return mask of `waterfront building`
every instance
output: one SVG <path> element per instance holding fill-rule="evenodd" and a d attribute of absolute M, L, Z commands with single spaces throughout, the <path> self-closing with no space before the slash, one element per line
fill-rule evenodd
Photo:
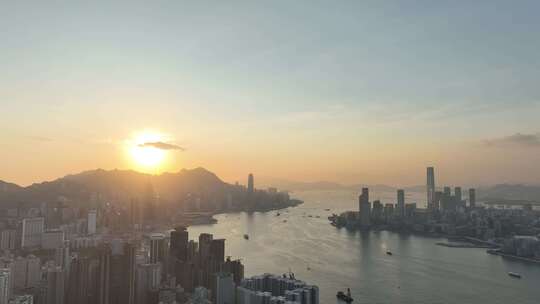
<path fill-rule="evenodd" d="M 430 210 L 434 209 L 435 201 L 435 182 L 434 167 L 427 167 L 427 206 Z"/>
<path fill-rule="evenodd" d="M 436 191 L 435 194 L 433 209 L 438 211 L 439 209 L 440 211 L 441 200 L 443 196 L 443 192 L 439 191 Z"/>
<path fill-rule="evenodd" d="M 461 203 L 462 199 L 462 192 L 461 187 L 455 187 L 454 190 L 454 194 L 456 201 L 458 204 Z"/>
<path fill-rule="evenodd" d="M 44 231 L 44 217 L 36 217 L 34 218 L 27 218 L 23 219 L 22 224 L 22 233 L 21 248 L 27 248 L 34 249 L 40 246 L 41 244 L 42 235 Z"/>
<path fill-rule="evenodd" d="M 386 221 L 388 221 L 394 214 L 394 204 L 388 203 L 384 205 L 384 216 Z"/>
<path fill-rule="evenodd" d="M 247 188 L 248 194 L 252 194 L 254 191 L 254 177 L 252 173 L 251 172 L 248 176 L 248 184 Z"/>
<path fill-rule="evenodd" d="M 404 190 L 400 189 L 398 190 L 397 191 L 397 206 L 398 216 L 401 217 L 405 217 L 405 194 Z"/>
<path fill-rule="evenodd" d="M 383 206 L 380 200 L 376 200 L 373 202 L 372 211 L 372 218 L 376 223 L 380 222 L 383 216 Z"/>
<path fill-rule="evenodd" d="M 469 191 L 469 205 L 471 208 L 475 208 L 476 204 L 476 192 L 474 188 L 470 188 Z"/>
<path fill-rule="evenodd" d="M 309 285 L 302 281 L 295 279 L 294 274 L 280 276 L 269 274 L 265 274 L 248 278 L 243 280 L 241 284 L 237 289 L 237 303 L 242 304 L 277 303 L 300 303 L 319 304 L 319 290 L 317 286 Z"/>
<path fill-rule="evenodd" d="M 414 217 L 416 212 L 416 203 L 409 203 L 405 205 L 405 217 L 410 218 L 410 217 Z"/>
<path fill-rule="evenodd" d="M 371 213 L 371 205 L 369 201 L 369 189 L 367 188 L 362 188 L 362 193 L 359 197 L 359 207 L 360 225 L 363 227 L 369 227 L 370 225 Z"/>
<path fill-rule="evenodd" d="M 445 196 L 446 196 L 450 197 L 451 195 L 451 188 L 449 186 L 445 186 L 443 191 L 444 195 Z"/>

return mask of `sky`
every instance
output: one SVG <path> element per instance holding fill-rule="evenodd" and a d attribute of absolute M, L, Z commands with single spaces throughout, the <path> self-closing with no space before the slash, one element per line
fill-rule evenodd
<path fill-rule="evenodd" d="M 540 1 L 414 1 L 84 1 L 0 1 L 0 179 L 24 185 L 90 169 L 132 169 L 158 173 L 202 166 L 228 181 L 244 182 L 248 174 L 302 181 L 324 180 L 345 183 L 381 183 L 395 185 L 425 184 L 425 166 L 436 166 L 437 180 L 448 184 L 479 185 L 498 183 L 540 183 Z M 176 148 L 158 148 L 165 156 L 159 166 L 143 169 L 130 152 L 142 134 L 159 134 L 159 142 Z"/>

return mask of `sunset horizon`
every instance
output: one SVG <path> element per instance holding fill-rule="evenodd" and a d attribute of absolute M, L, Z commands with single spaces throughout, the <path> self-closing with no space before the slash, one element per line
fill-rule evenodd
<path fill-rule="evenodd" d="M 356 0 L 188 1 L 182 0 L 0 1 L 0 288 L 0 304 L 327 304 L 382 303 L 539 304 L 540 269 L 540 0 Z"/>

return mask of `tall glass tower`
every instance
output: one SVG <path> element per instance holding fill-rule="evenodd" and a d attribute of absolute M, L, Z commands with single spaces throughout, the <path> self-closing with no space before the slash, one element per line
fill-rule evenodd
<path fill-rule="evenodd" d="M 427 167 L 427 205 L 428 209 L 432 209 L 435 205 L 435 183 L 434 168 L 432 167 Z"/>

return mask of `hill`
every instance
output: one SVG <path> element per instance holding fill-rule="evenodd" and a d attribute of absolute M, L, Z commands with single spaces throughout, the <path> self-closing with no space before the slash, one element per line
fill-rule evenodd
<path fill-rule="evenodd" d="M 26 205 L 37 205 L 41 203 L 69 202 L 82 204 L 94 201 L 127 201 L 145 195 L 150 187 L 162 200 L 175 201 L 183 197 L 188 193 L 194 193 L 207 196 L 219 195 L 233 186 L 224 182 L 213 173 L 203 168 L 196 168 L 191 170 L 185 169 L 175 173 L 165 173 L 158 175 L 152 175 L 129 170 L 108 170 L 98 169 L 65 176 L 56 180 L 33 184 L 27 187 L 21 187 L 14 184 L 0 181 L 0 205 L 7 206 L 22 203 Z"/>

